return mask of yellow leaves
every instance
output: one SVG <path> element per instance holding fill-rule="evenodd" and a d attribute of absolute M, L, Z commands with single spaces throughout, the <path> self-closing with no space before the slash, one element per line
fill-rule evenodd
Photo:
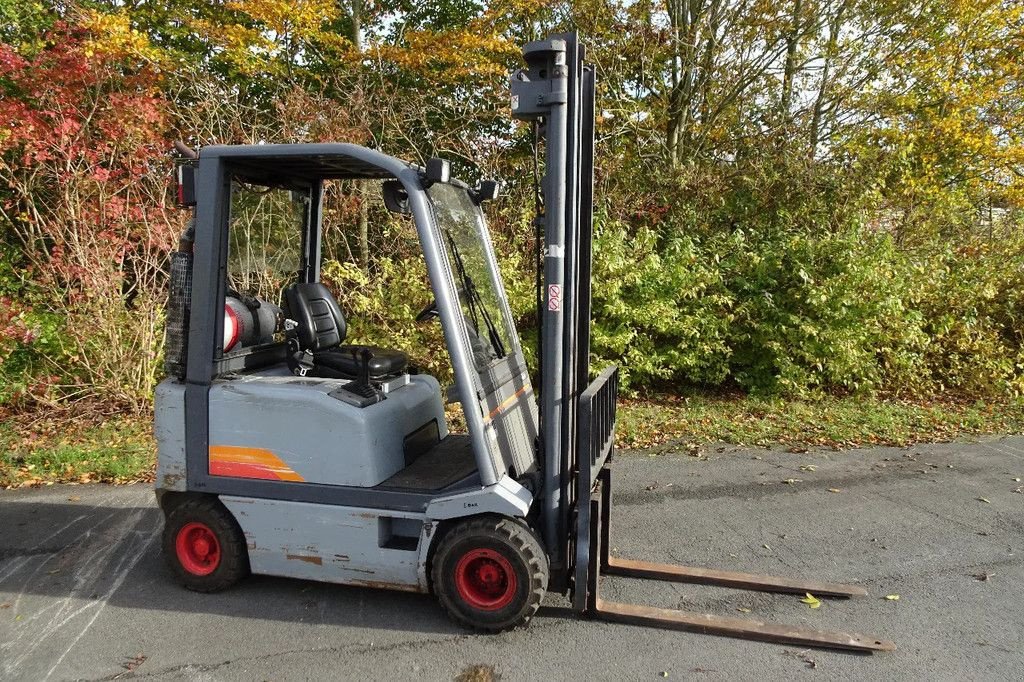
<path fill-rule="evenodd" d="M 518 47 L 510 40 L 483 26 L 477 32 L 472 26 L 468 29 L 439 32 L 422 30 L 405 33 L 405 44 L 401 46 L 390 45 L 377 47 L 372 51 L 376 57 L 390 62 L 404 69 L 424 75 L 429 74 L 445 82 L 454 82 L 470 77 L 497 77 L 506 75 L 508 62 L 518 54 Z"/>
<path fill-rule="evenodd" d="M 330 0 L 230 0 L 223 5 L 228 14 L 215 19 L 193 18 L 186 19 L 190 28 L 220 48 L 218 57 L 229 61 L 242 72 L 250 74 L 274 68 L 280 59 L 294 60 L 311 43 L 342 43 L 330 25 L 340 17 L 339 5 Z"/>
<path fill-rule="evenodd" d="M 320 33 L 326 23 L 334 21 L 339 15 L 339 4 L 331 0 L 228 0 L 226 7 L 249 16 L 265 30 L 275 34 L 278 39 L 288 36 L 302 40 L 314 38 Z"/>
<path fill-rule="evenodd" d="M 821 601 L 815 597 L 810 593 L 806 593 L 805 597 L 800 600 L 803 603 L 808 605 L 812 609 L 817 609 L 821 607 Z"/>
<path fill-rule="evenodd" d="M 900 595 L 898 594 L 890 594 L 885 596 L 885 599 L 891 601 L 896 601 L 900 600 Z"/>
<path fill-rule="evenodd" d="M 98 54 L 119 58 L 129 57 L 151 62 L 159 62 L 163 55 L 150 41 L 148 36 L 132 27 L 128 14 L 123 11 L 107 13 L 87 9 L 84 15 L 82 24 L 94 36 L 85 42 L 85 53 L 88 58 Z"/>

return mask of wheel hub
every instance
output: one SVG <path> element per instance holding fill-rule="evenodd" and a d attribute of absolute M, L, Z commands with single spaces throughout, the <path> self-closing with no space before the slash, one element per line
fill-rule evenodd
<path fill-rule="evenodd" d="M 515 598 L 517 583 L 516 574 L 510 562 L 501 554 L 491 549 L 479 548 L 467 552 L 457 563 L 455 571 L 455 583 L 460 597 L 471 606 L 480 610 L 491 611 L 506 607 Z"/>
<path fill-rule="evenodd" d="M 195 575 L 208 575 L 216 570 L 220 562 L 221 551 L 219 543 L 215 534 L 207 525 L 199 522 L 191 522 L 181 528 L 176 537 L 175 548 L 178 559 L 182 567 L 187 571 Z"/>

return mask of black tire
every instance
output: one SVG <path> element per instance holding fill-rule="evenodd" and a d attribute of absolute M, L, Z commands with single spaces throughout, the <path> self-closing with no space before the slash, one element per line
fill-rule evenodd
<path fill-rule="evenodd" d="M 242 531 L 235 519 L 219 501 L 213 498 L 194 498 L 178 504 L 166 515 L 163 536 L 163 551 L 166 563 L 179 582 L 188 589 L 200 592 L 215 592 L 228 588 L 250 573 L 248 552 Z"/>
<path fill-rule="evenodd" d="M 549 577 L 547 558 L 535 534 L 524 524 L 512 518 L 492 516 L 484 516 L 461 522 L 442 537 L 431 562 L 431 584 L 440 604 L 456 623 L 487 632 L 500 632 L 526 624 L 538 610 L 547 588 Z"/>

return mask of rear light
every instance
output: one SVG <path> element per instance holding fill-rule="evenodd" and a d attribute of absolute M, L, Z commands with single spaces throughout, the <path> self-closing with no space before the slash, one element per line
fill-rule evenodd
<path fill-rule="evenodd" d="M 195 189 L 195 167 L 187 164 L 182 164 L 177 166 L 175 174 L 175 195 L 176 203 L 181 207 L 188 207 L 195 206 L 196 202 Z"/>

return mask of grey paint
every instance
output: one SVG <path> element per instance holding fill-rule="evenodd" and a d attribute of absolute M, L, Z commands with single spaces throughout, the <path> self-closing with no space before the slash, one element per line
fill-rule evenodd
<path fill-rule="evenodd" d="M 365 487 L 375 487 L 405 467 L 404 438 L 431 420 L 437 420 L 441 438 L 448 434 L 438 382 L 429 375 L 412 376 L 408 384 L 389 392 L 385 400 L 361 409 L 327 394 L 350 382 L 344 380 L 256 375 L 215 380 L 210 389 L 210 445 L 261 448 L 272 452 L 306 481 L 320 484 Z"/>
<path fill-rule="evenodd" d="M 500 361 L 506 371 L 493 373 L 490 378 L 493 382 L 491 389 L 481 402 L 485 415 L 484 420 L 485 432 L 501 459 L 504 471 L 514 471 L 517 476 L 534 471 L 536 467 L 537 407 L 534 392 L 524 363 L 517 362 L 516 355 Z"/>
<path fill-rule="evenodd" d="M 426 515 L 429 519 L 444 520 L 480 514 L 489 513 L 521 518 L 526 516 L 532 503 L 532 494 L 524 487 L 508 476 L 504 476 L 495 485 L 451 496 L 433 500 L 427 508 Z"/>
<path fill-rule="evenodd" d="M 186 411 L 189 488 L 200 491 L 241 493 L 245 488 L 236 483 L 227 485 L 211 479 L 205 472 L 209 441 L 209 403 L 208 386 L 213 377 L 213 360 L 222 330 L 219 319 L 226 263 L 226 214 L 228 165 L 256 160 L 318 157 L 359 163 L 363 172 L 377 176 L 391 174 L 401 182 L 408 193 L 445 335 L 481 479 L 486 485 L 496 482 L 499 475 L 492 461 L 492 444 L 485 436 L 479 409 L 473 409 L 481 390 L 479 378 L 474 371 L 468 348 L 468 340 L 455 295 L 453 278 L 442 250 L 430 207 L 424 195 L 417 169 L 398 159 L 357 145 L 327 143 L 315 144 L 212 146 L 201 150 L 197 183 L 196 254 L 191 320 Z M 257 483 L 256 488 L 266 490 L 266 486 Z M 315 271 L 307 269 L 307 277 Z"/>
<path fill-rule="evenodd" d="M 223 276 L 219 265 L 226 237 L 225 206 L 221 199 L 225 191 L 223 164 L 216 156 L 198 164 L 197 172 L 193 280 L 189 335 L 188 362 L 186 376 L 185 409 L 187 476 L 189 490 L 206 490 L 208 441 L 208 386 L 212 377 L 214 350 L 219 344 L 218 338 L 222 333 Z"/>
<path fill-rule="evenodd" d="M 221 500 L 238 521 L 246 538 L 251 568 L 254 573 L 306 579 L 337 583 L 425 592 L 426 584 L 421 582 L 419 542 L 410 550 L 382 547 L 381 524 L 391 519 L 406 520 L 419 527 L 425 519 L 422 515 L 406 514 L 378 510 L 243 497 L 221 496 Z"/>
<path fill-rule="evenodd" d="M 568 164 L 576 160 L 567 158 L 568 106 L 568 68 L 566 64 L 566 41 L 560 38 L 527 44 L 523 53 L 529 67 L 513 74 L 511 86 L 514 98 L 513 115 L 527 119 L 543 117 L 545 125 L 546 156 L 544 186 L 545 213 L 544 260 L 545 307 L 542 320 L 541 359 L 543 390 L 541 405 L 544 488 L 542 521 L 545 544 L 553 564 L 560 560 L 559 525 L 562 501 L 562 425 L 564 304 L 553 305 L 552 288 L 564 293 L 566 283 L 565 270 L 566 207 L 568 200 L 566 186 Z"/>
<path fill-rule="evenodd" d="M 162 381 L 156 388 L 154 408 L 155 412 L 154 427 L 154 435 L 157 445 L 157 467 L 155 488 L 159 491 L 166 490 L 182 491 L 187 490 L 186 467 L 185 420 L 185 385 L 176 379 L 169 378 Z"/>

